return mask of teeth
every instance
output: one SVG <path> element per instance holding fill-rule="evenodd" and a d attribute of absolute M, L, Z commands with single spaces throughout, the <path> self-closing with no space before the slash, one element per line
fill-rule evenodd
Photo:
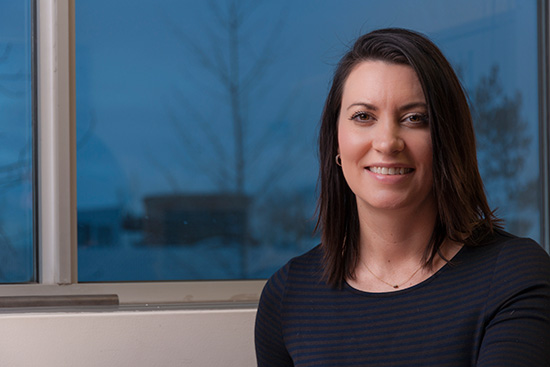
<path fill-rule="evenodd" d="M 413 170 L 410 168 L 405 168 L 401 167 L 399 168 L 389 167 L 391 168 L 385 167 L 368 167 L 368 169 L 372 172 L 377 174 L 388 175 L 403 175 L 403 174 L 411 172 Z"/>

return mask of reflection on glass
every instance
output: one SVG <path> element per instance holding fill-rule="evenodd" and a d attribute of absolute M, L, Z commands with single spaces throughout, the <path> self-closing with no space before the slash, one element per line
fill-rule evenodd
<path fill-rule="evenodd" d="M 30 1 L 11 0 L 0 2 L 0 209 L 0 283 L 30 282 L 34 280 L 33 255 L 32 211 L 32 147 L 31 70 Z"/>
<path fill-rule="evenodd" d="M 214 2 L 91 0 L 76 2 L 76 46 L 79 281 L 181 280 L 266 278 L 291 257 L 316 245 L 320 239 L 313 236 L 317 171 L 316 144 L 318 121 L 333 68 L 348 43 L 360 33 L 379 27 L 395 26 L 411 28 L 428 34 L 454 63 L 471 98 L 478 132 L 480 165 L 493 206 L 499 206 L 499 214 L 508 220 L 512 231 L 539 239 L 540 226 L 538 181 L 536 39 L 536 4 L 524 1 L 493 6 L 494 1 L 440 2 L 436 8 L 430 1 L 352 1 L 343 6 L 334 2 L 299 3 L 290 1 L 248 2 L 227 0 Z M 392 11 L 398 4 L 403 12 Z"/>

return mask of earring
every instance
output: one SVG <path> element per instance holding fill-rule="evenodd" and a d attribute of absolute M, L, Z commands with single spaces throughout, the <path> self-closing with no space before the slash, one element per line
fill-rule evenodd
<path fill-rule="evenodd" d="M 336 164 L 339 166 L 342 166 L 340 154 L 337 154 L 335 157 Z"/>

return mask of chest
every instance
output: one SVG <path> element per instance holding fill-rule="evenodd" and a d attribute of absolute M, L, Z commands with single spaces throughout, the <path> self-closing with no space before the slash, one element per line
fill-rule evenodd
<path fill-rule="evenodd" d="M 337 295 L 325 294 L 310 295 L 299 300 L 291 297 L 284 310 L 283 332 L 287 348 L 297 366 L 379 366 L 383 365 L 396 366 L 424 366 L 428 365 L 449 366 L 469 366 L 476 357 L 483 331 L 483 305 L 479 297 L 457 298 L 456 294 L 446 293 L 435 295 L 384 297 L 363 297 L 350 293 Z"/>

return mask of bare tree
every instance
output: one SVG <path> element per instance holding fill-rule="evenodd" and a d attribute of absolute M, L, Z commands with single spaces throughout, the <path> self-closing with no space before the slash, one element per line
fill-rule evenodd
<path fill-rule="evenodd" d="M 488 193 L 501 205 L 509 204 L 510 207 L 533 208 L 537 206 L 536 188 L 538 177 L 527 179 L 522 173 L 528 159 L 529 151 L 532 145 L 532 138 L 529 134 L 527 121 L 521 115 L 522 96 L 518 90 L 512 97 L 505 94 L 499 78 L 499 68 L 495 64 L 486 76 L 481 77 L 473 92 L 473 104 L 472 109 L 477 141 L 479 166 L 485 182 Z M 532 224 L 517 215 L 508 219 L 507 226 L 512 232 L 525 233 Z"/>
<path fill-rule="evenodd" d="M 287 9 L 285 4 L 281 6 L 279 14 L 271 13 L 269 17 L 262 16 L 258 1 L 230 0 L 225 2 L 209 1 L 209 20 L 202 23 L 202 27 L 190 33 L 186 32 L 172 21 L 166 22 L 191 60 L 187 60 L 202 69 L 208 77 L 204 79 L 192 72 L 193 68 L 183 68 L 187 83 L 192 83 L 196 90 L 203 91 L 204 99 L 214 100 L 218 111 L 223 104 L 223 121 L 191 102 L 191 96 L 180 89 L 176 92 L 178 106 L 185 110 L 184 119 L 177 113 L 175 106 L 167 106 L 169 118 L 180 141 L 182 153 L 173 155 L 179 160 L 208 178 L 220 192 L 241 196 L 249 203 L 247 213 L 248 218 L 247 229 L 240 244 L 242 276 L 246 277 L 248 272 L 247 247 L 276 239 L 285 243 L 291 239 L 302 240 L 308 227 L 310 205 L 289 190 L 281 189 L 278 185 L 303 163 L 310 147 L 299 137 L 290 132 L 291 121 L 302 120 L 297 116 L 290 116 L 297 95 L 290 92 L 285 93 L 283 100 L 274 102 L 268 99 L 275 83 L 280 79 L 274 68 L 281 55 L 285 54 L 281 36 Z M 182 188 L 165 166 L 156 161 L 157 166 L 175 191 Z M 286 236 L 266 236 L 265 227 L 270 227 L 270 233 L 285 232 Z M 263 34 L 259 43 L 258 34 Z M 196 33 L 201 36 L 193 39 Z"/>
<path fill-rule="evenodd" d="M 209 3 L 210 13 L 216 21 L 204 22 L 205 26 L 199 31 L 202 35 L 200 40 L 194 39 L 178 27 L 171 24 L 171 29 L 187 52 L 196 58 L 196 62 L 218 82 L 219 89 L 197 81 L 206 94 L 226 101 L 230 114 L 228 119 L 231 125 L 229 130 L 219 131 L 214 130 L 208 116 L 190 103 L 184 94 L 180 93 L 178 101 L 186 110 L 189 120 L 178 119 L 172 108 L 169 108 L 169 115 L 176 132 L 181 139 L 187 157 L 209 156 L 213 159 L 191 159 L 196 162 L 206 161 L 219 163 L 209 167 L 200 168 L 221 190 L 244 194 L 251 189 L 247 183 L 251 175 L 258 172 L 250 172 L 261 148 L 273 143 L 272 134 L 276 125 L 288 118 L 287 114 L 292 100 L 291 95 L 281 108 L 268 114 L 274 120 L 265 127 L 263 136 L 251 137 L 250 126 L 250 100 L 262 95 L 271 85 L 265 79 L 269 76 L 269 70 L 279 56 L 277 45 L 283 23 L 285 8 L 273 22 L 254 17 L 260 2 L 254 1 L 239 1 L 233 0 L 227 2 L 225 6 L 213 1 Z M 281 174 L 281 168 L 275 160 L 263 187 L 272 186 Z M 259 46 L 249 38 L 259 30 L 267 35 Z M 185 125 L 193 120 L 193 127 L 199 128 L 200 140 Z M 232 153 L 227 152 L 227 147 L 223 140 L 230 136 L 232 140 Z M 199 145 L 205 140 L 208 144 L 208 150 Z M 189 74 L 189 79 L 193 80 L 193 75 Z M 261 116 L 262 124 L 266 116 Z M 282 156 L 278 161 L 288 158 Z M 278 142 L 285 144 L 285 139 Z"/>

